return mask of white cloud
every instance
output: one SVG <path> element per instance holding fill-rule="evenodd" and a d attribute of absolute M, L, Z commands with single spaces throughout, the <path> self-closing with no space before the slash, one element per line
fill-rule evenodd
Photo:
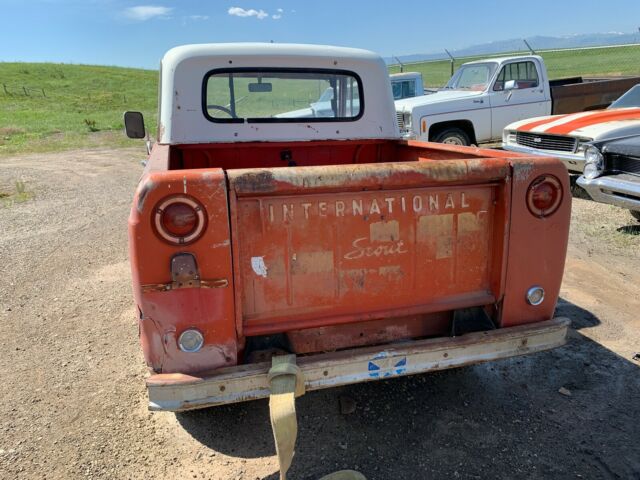
<path fill-rule="evenodd" d="M 281 8 L 278 8 L 276 14 L 272 15 L 272 19 L 277 20 L 282 18 L 283 11 L 285 11 Z"/>
<path fill-rule="evenodd" d="M 233 16 L 244 17 L 255 17 L 261 20 L 268 17 L 270 15 L 262 9 L 258 10 L 252 9 L 244 9 L 240 7 L 230 7 L 228 10 L 228 14 Z"/>
<path fill-rule="evenodd" d="M 202 20 L 200 21 L 208 20 L 209 18 L 209 16 L 203 15 L 192 15 L 187 17 L 190 20 L 197 21 Z"/>
<path fill-rule="evenodd" d="M 128 18 L 139 21 L 145 21 L 153 18 L 162 17 L 166 17 L 173 9 L 168 7 L 148 5 L 143 5 L 141 6 L 136 6 L 125 9 L 124 13 Z"/>

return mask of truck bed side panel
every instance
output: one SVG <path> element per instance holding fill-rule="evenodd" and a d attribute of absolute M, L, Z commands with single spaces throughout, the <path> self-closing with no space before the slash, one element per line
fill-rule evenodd
<path fill-rule="evenodd" d="M 588 80 L 581 83 L 570 83 L 556 86 L 551 83 L 552 110 L 552 114 L 564 114 L 605 108 L 618 98 L 629 89 L 640 82 L 640 77 L 629 77 L 631 78 L 607 79 L 596 80 L 590 81 Z"/>

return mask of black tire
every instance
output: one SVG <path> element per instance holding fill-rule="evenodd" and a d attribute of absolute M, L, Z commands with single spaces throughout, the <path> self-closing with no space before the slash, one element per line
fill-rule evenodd
<path fill-rule="evenodd" d="M 640 221 L 640 211 L 638 211 L 630 210 L 631 215 L 637 220 Z"/>
<path fill-rule="evenodd" d="M 435 136 L 434 141 L 438 143 L 450 144 L 455 145 L 465 146 L 469 146 L 471 142 L 467 133 L 462 130 L 458 128 L 447 128 Z"/>

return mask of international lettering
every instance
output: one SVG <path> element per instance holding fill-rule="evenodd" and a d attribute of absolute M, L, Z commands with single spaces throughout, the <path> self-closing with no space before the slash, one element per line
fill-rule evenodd
<path fill-rule="evenodd" d="M 427 214 L 445 213 L 456 209 L 463 210 L 471 208 L 469 199 L 465 192 L 441 192 L 437 193 L 391 196 L 393 195 L 364 198 L 297 202 L 289 200 L 279 203 L 267 203 L 267 215 L 270 223 L 299 221 L 314 218 L 337 217 L 377 216 L 382 215 L 388 218 L 404 213 Z"/>

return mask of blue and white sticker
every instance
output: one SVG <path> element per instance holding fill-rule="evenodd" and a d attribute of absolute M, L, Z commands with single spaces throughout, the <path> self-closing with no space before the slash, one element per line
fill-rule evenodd
<path fill-rule="evenodd" d="M 369 378 L 385 378 L 397 375 L 400 375 L 406 372 L 407 361 L 406 356 L 399 358 L 390 358 L 388 352 L 381 352 L 372 358 L 368 363 Z"/>

